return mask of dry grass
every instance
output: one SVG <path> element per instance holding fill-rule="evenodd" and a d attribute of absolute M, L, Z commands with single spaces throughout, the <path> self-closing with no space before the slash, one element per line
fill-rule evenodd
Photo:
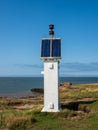
<path fill-rule="evenodd" d="M 66 86 L 68 87 L 64 86 L 60 87 L 60 96 L 61 102 L 63 99 L 63 102 L 65 98 L 65 100 L 70 99 L 75 100 L 87 98 L 98 98 L 98 84 L 83 84 L 81 85 L 76 85 Z"/>
<path fill-rule="evenodd" d="M 6 125 L 9 129 L 14 130 L 12 129 L 24 127 L 31 124 L 33 122 L 31 121 L 35 119 L 33 119 L 32 120 L 32 116 L 17 116 L 19 117 L 10 115 L 9 116 L 6 120 Z M 37 120 L 35 120 L 35 121 L 36 121 Z M 28 121 L 29 121 L 29 122 L 28 123 Z"/>

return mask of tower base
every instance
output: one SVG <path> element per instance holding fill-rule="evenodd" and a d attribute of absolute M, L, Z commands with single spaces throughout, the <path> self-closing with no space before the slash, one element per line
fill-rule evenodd
<path fill-rule="evenodd" d="M 43 107 L 42 111 L 40 112 L 60 112 L 62 110 L 60 109 L 51 109 Z"/>

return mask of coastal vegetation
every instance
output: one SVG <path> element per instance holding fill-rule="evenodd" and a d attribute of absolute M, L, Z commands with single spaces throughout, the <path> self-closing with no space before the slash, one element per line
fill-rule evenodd
<path fill-rule="evenodd" d="M 36 93 L 37 93 L 37 96 L 35 97 L 21 98 L 0 98 L 0 130 L 98 130 L 98 84 L 86 84 L 76 85 L 72 85 L 68 83 L 63 83 L 59 85 L 60 97 L 60 104 L 62 109 L 61 112 L 52 113 L 42 112 L 41 111 L 41 110 L 43 106 L 43 90 L 33 89 L 31 90 Z"/>

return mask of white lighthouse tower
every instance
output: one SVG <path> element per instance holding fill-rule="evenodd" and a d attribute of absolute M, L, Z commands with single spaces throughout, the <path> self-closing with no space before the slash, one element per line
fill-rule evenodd
<path fill-rule="evenodd" d="M 54 38 L 54 33 L 53 28 L 54 30 L 54 26 L 55 25 L 51 24 L 49 26 L 50 32 L 49 30 L 50 38 L 42 38 L 41 43 L 41 60 L 45 61 L 44 62 L 44 73 L 43 71 L 44 77 L 44 106 L 42 110 L 42 112 L 56 112 L 60 111 L 59 98 L 58 79 L 59 81 L 59 61 L 61 58 L 61 39 L 59 38 Z"/>

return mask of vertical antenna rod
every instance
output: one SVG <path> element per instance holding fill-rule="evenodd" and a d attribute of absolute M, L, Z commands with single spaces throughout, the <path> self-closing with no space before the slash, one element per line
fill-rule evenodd
<path fill-rule="evenodd" d="M 49 26 L 50 31 L 49 32 L 50 37 L 53 38 L 54 34 L 53 28 L 54 30 L 54 26 L 55 25 L 51 24 Z"/>
<path fill-rule="evenodd" d="M 49 27 L 50 30 L 49 33 L 51 39 L 50 40 L 50 57 L 52 57 L 52 39 L 54 35 L 54 30 L 53 32 L 54 26 L 53 24 L 50 24 Z"/>

